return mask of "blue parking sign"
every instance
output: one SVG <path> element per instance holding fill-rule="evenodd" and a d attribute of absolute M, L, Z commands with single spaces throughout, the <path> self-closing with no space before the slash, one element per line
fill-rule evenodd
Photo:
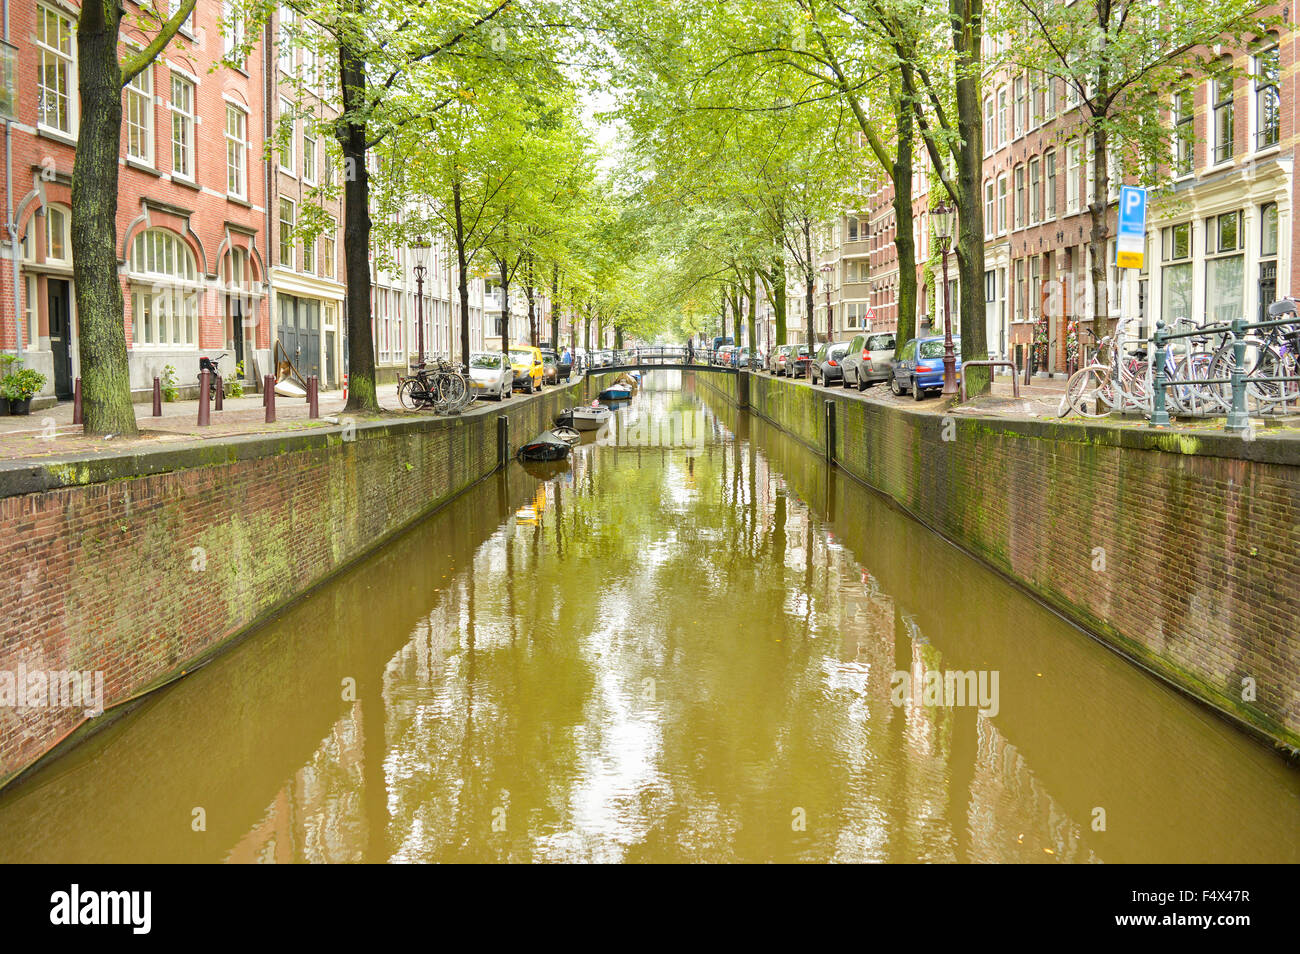
<path fill-rule="evenodd" d="M 1118 217 L 1118 230 L 1116 252 L 1116 265 L 1122 268 L 1141 268 L 1144 260 L 1147 204 L 1147 190 L 1132 186 L 1122 186 L 1120 190 Z"/>

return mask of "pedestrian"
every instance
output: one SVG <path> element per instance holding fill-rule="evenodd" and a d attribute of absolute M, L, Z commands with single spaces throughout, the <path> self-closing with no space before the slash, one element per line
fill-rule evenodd
<path fill-rule="evenodd" d="M 688 337 L 687 350 L 687 364 L 692 364 L 694 359 L 694 341 L 693 336 Z"/>

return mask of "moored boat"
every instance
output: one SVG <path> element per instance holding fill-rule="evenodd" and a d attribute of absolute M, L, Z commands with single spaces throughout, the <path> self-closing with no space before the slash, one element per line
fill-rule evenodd
<path fill-rule="evenodd" d="M 620 385 L 615 385 L 600 392 L 598 396 L 599 400 L 604 401 L 626 401 L 630 399 L 632 392 L 630 388 Z"/>
<path fill-rule="evenodd" d="M 578 406 L 562 412 L 556 418 L 557 424 L 574 428 L 580 431 L 589 431 L 596 430 L 605 425 L 612 416 L 612 411 L 608 408 L 597 404 L 590 406 Z"/>
<path fill-rule="evenodd" d="M 549 431 L 541 434 L 520 447 L 518 455 L 521 460 L 534 461 L 552 461 L 567 457 L 571 449 L 570 443 Z"/>

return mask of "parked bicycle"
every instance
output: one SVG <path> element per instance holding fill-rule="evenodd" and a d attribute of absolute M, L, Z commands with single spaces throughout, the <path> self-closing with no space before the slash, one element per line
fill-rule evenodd
<path fill-rule="evenodd" d="M 414 366 L 412 376 L 398 376 L 398 398 L 403 407 L 411 410 L 428 409 L 440 414 L 457 414 L 476 400 L 461 370 L 439 357 L 435 367 L 430 369 L 427 362 L 422 366 Z"/>
<path fill-rule="evenodd" d="M 215 358 L 201 356 L 199 360 L 199 373 L 196 379 L 201 388 L 202 382 L 202 372 L 205 370 L 209 371 L 209 387 L 210 397 L 215 400 L 218 391 L 219 363 L 221 359 L 227 356 L 228 352 L 223 352 Z"/>

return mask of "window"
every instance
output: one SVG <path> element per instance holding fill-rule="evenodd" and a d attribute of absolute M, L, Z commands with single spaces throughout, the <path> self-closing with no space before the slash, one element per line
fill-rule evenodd
<path fill-rule="evenodd" d="M 1278 253 L 1278 208 L 1276 204 L 1271 203 L 1262 207 L 1261 222 L 1261 257 L 1266 258 L 1275 257 Z"/>
<path fill-rule="evenodd" d="M 993 180 L 986 180 L 984 188 L 985 196 L 984 208 L 985 228 L 985 238 L 990 238 L 994 235 L 996 222 L 995 215 L 995 185 Z"/>
<path fill-rule="evenodd" d="M 1025 278 L 1025 259 L 1017 259 L 1014 264 L 1015 286 L 1015 294 L 1013 306 L 1014 310 L 1013 320 L 1023 321 L 1028 319 Z"/>
<path fill-rule="evenodd" d="M 1086 205 L 1091 206 L 1096 200 L 1096 164 L 1094 160 L 1095 152 L 1095 138 L 1090 134 L 1086 140 L 1086 150 L 1081 156 L 1081 162 L 1086 168 Z"/>
<path fill-rule="evenodd" d="M 1002 146 L 1007 141 L 1009 125 L 1009 110 L 1007 89 L 1003 87 L 998 90 L 998 147 Z"/>
<path fill-rule="evenodd" d="M 1041 265 L 1039 256 L 1034 256 L 1029 259 L 1028 313 L 1029 317 L 1036 318 L 1040 317 L 1043 307 L 1041 276 Z"/>
<path fill-rule="evenodd" d="M 850 218 L 848 221 L 848 241 L 858 241 L 859 235 L 859 223 L 857 218 Z"/>
<path fill-rule="evenodd" d="M 69 258 L 70 239 L 68 230 L 69 224 L 69 217 L 67 212 L 64 208 L 57 206 L 50 206 L 46 211 L 47 238 L 46 253 L 46 260 L 56 262 L 67 262 Z"/>
<path fill-rule="evenodd" d="M 23 278 L 24 290 L 24 318 L 28 330 L 27 343 L 29 347 L 36 347 L 38 339 L 38 280 L 36 275 L 25 274 Z"/>
<path fill-rule="evenodd" d="M 73 132 L 72 85 L 74 73 L 73 64 L 72 22 L 68 17 L 42 5 L 37 5 L 36 45 L 38 49 L 37 72 L 37 124 L 71 135 Z"/>
<path fill-rule="evenodd" d="M 1008 178 L 1004 175 L 999 178 L 998 185 L 998 230 L 999 234 L 1006 233 L 1008 224 L 1008 211 L 1007 207 L 1008 199 Z"/>
<path fill-rule="evenodd" d="M 984 123 L 983 131 L 985 156 L 990 154 L 996 146 L 994 98 L 990 95 L 984 99 L 983 107 Z"/>
<path fill-rule="evenodd" d="M 225 133 L 227 153 L 227 194 L 240 198 L 246 198 L 247 116 L 245 112 L 232 104 L 227 104 Z"/>
<path fill-rule="evenodd" d="M 296 142 L 294 134 L 295 128 L 294 106 L 292 102 L 285 98 L 281 98 L 279 105 L 279 120 L 280 128 L 278 138 L 279 167 L 281 171 L 293 175 L 295 167 L 294 156 Z"/>
<path fill-rule="evenodd" d="M 1056 196 L 1057 183 L 1056 168 L 1056 151 L 1049 151 L 1044 155 L 1045 177 L 1044 202 L 1044 219 L 1049 221 L 1055 220 L 1057 215 Z"/>
<path fill-rule="evenodd" d="M 1216 164 L 1228 161 L 1233 157 L 1235 131 L 1232 77 L 1230 75 L 1211 80 L 1211 99 L 1213 115 L 1214 143 L 1214 160 Z"/>
<path fill-rule="evenodd" d="M 1041 220 L 1042 213 L 1041 190 L 1041 162 L 1037 157 L 1029 162 L 1029 220 L 1031 224 L 1035 224 Z"/>
<path fill-rule="evenodd" d="M 197 346 L 198 298 L 197 272 L 193 256 L 179 236 L 161 229 L 149 229 L 137 235 L 133 243 L 129 260 L 129 276 L 132 280 L 131 293 L 133 324 L 133 347 L 154 346 Z"/>
<path fill-rule="evenodd" d="M 328 278 L 334 278 L 336 273 L 336 262 L 337 224 L 333 216 L 327 216 L 326 226 L 321 235 L 322 253 L 322 276 Z"/>
<path fill-rule="evenodd" d="M 194 120 L 195 84 L 188 79 L 173 72 L 171 79 L 171 96 L 169 107 L 172 119 L 172 175 L 194 180 L 195 176 L 194 161 Z"/>
<path fill-rule="evenodd" d="M 287 73 L 292 73 L 294 64 L 294 49 L 292 31 L 294 20 L 293 11 L 282 3 L 279 7 L 277 44 L 278 64 L 280 71 Z"/>
<path fill-rule="evenodd" d="M 279 202 L 279 254 L 280 264 L 291 269 L 295 267 L 295 245 L 294 240 L 295 204 L 291 199 L 281 196 Z"/>
<path fill-rule="evenodd" d="M 1024 135 L 1029 126 L 1029 104 L 1026 77 L 1020 76 L 1014 80 L 1015 99 L 1014 130 L 1016 138 Z"/>
<path fill-rule="evenodd" d="M 308 127 L 308 121 L 305 120 L 303 134 L 303 180 L 311 184 L 315 184 L 317 169 L 317 138 Z"/>
<path fill-rule="evenodd" d="M 1256 149 L 1263 149 L 1278 145 L 1280 137 L 1280 102 L 1279 89 L 1280 67 L 1278 46 L 1273 46 L 1258 54 L 1255 59 L 1256 117 Z"/>
<path fill-rule="evenodd" d="M 1174 170 L 1176 176 L 1186 176 L 1192 174 L 1194 163 L 1194 108 L 1192 94 L 1186 90 L 1175 94 L 1173 106 L 1174 131 Z"/>
<path fill-rule="evenodd" d="M 303 271 L 315 274 L 317 270 L 316 254 L 317 248 L 317 237 L 313 235 L 309 236 L 305 236 L 303 240 Z"/>
<path fill-rule="evenodd" d="M 236 7 L 236 0 L 223 0 L 221 22 L 223 41 L 223 57 L 230 65 L 237 65 L 242 62 L 242 56 L 238 56 L 239 50 L 244 41 L 244 21 Z"/>
<path fill-rule="evenodd" d="M 1169 325 L 1177 318 L 1190 316 L 1192 304 L 1192 268 L 1191 255 L 1192 245 L 1191 222 L 1163 228 L 1161 235 L 1162 247 L 1162 319 Z"/>
<path fill-rule="evenodd" d="M 1206 271 L 1206 319 L 1215 323 L 1227 322 L 1243 317 L 1244 297 L 1244 237 L 1242 227 L 1242 213 L 1238 211 L 1211 217 L 1207 220 L 1206 239 L 1207 252 Z"/>
<path fill-rule="evenodd" d="M 1026 224 L 1027 200 L 1026 170 L 1024 164 L 1015 168 L 1014 173 L 1015 195 L 1014 207 L 1015 225 L 1017 229 L 1024 228 Z"/>
<path fill-rule="evenodd" d="M 140 72 L 125 88 L 124 121 L 127 157 L 152 165 L 154 160 L 153 153 L 153 128 L 152 65 Z"/>
<path fill-rule="evenodd" d="M 1065 187 L 1066 191 L 1066 214 L 1071 214 L 1079 211 L 1081 186 L 1080 173 L 1080 144 L 1076 140 L 1067 144 L 1067 163 Z"/>

